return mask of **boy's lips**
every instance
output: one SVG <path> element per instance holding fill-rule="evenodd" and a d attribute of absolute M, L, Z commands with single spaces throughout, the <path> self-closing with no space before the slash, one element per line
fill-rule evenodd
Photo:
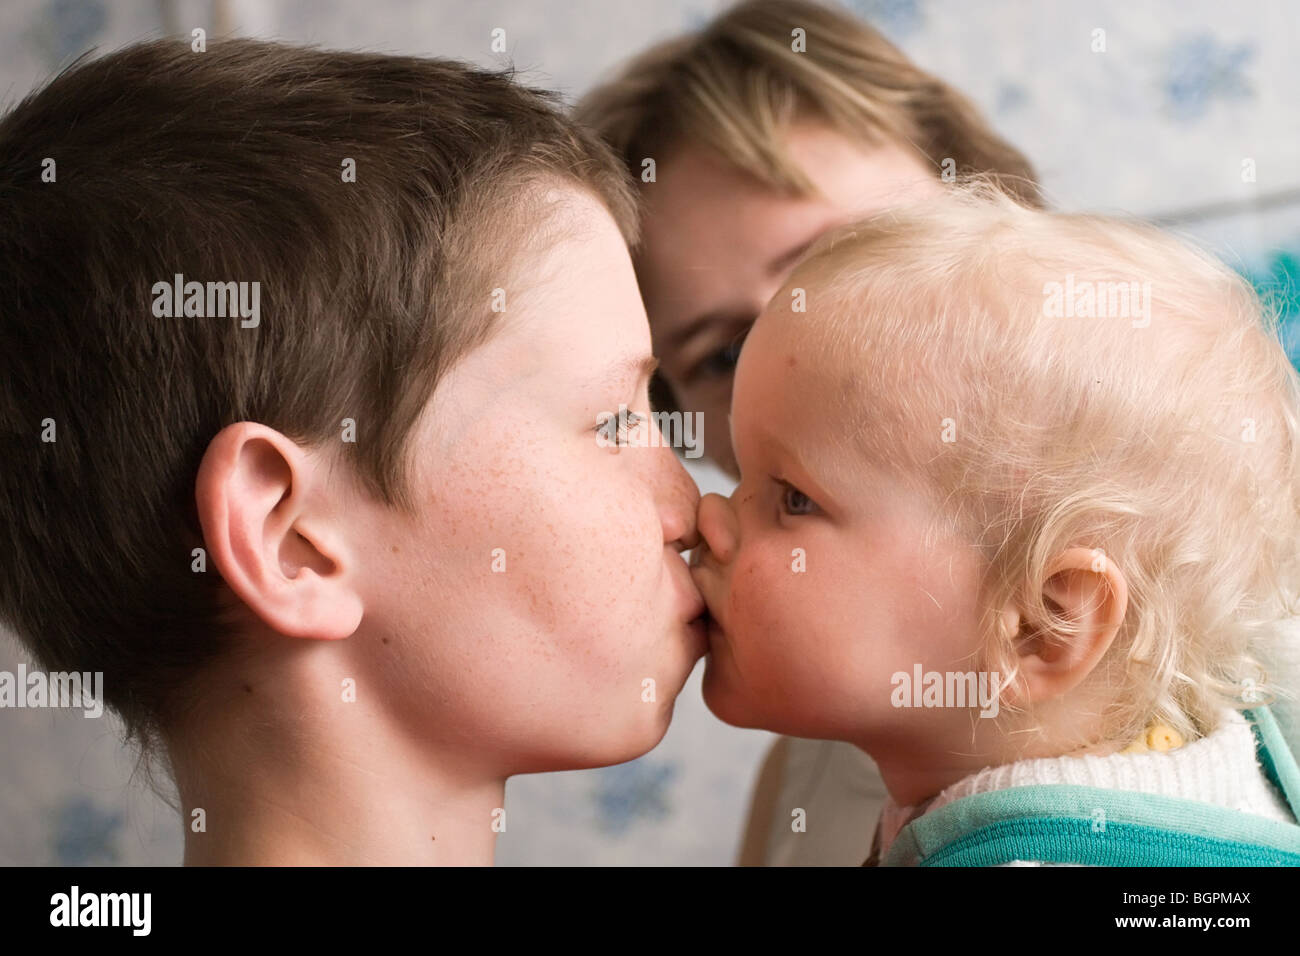
<path fill-rule="evenodd" d="M 670 575 L 678 585 L 680 604 L 682 608 L 680 620 L 684 623 L 692 623 L 707 610 L 706 600 L 699 590 L 690 569 L 686 568 L 680 557 L 674 556 L 671 563 L 672 570 Z"/>
<path fill-rule="evenodd" d="M 708 568 L 704 565 L 700 564 L 693 560 L 691 568 L 691 576 L 702 599 L 703 609 L 702 617 L 707 627 L 707 631 L 710 636 L 725 633 L 724 629 L 713 612 L 714 602 L 710 599 L 708 575 Z"/>
<path fill-rule="evenodd" d="M 702 655 L 707 652 L 708 612 L 706 601 L 697 588 L 692 575 L 679 558 L 674 558 L 674 565 L 680 565 L 685 574 L 682 590 L 685 606 L 679 619 L 695 638 L 698 654 Z M 674 568 L 673 576 L 676 577 L 682 573 Z"/>

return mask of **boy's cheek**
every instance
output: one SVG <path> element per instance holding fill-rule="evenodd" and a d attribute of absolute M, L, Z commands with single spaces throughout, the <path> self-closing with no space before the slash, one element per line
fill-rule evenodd
<path fill-rule="evenodd" d="M 585 668 L 605 672 L 646 668 L 670 619 L 671 593 L 666 593 L 662 535 L 652 501 L 612 490 L 607 494 L 576 487 L 569 493 L 537 502 L 525 571 L 535 592 L 529 602 L 554 609 L 548 623 L 548 640 L 563 656 Z"/>
<path fill-rule="evenodd" d="M 431 612 L 451 594 L 456 598 L 442 613 L 485 621 L 530 623 L 538 653 L 569 652 L 578 644 L 585 659 L 602 659 L 629 650 L 629 621 L 648 623 L 644 609 L 663 605 L 654 594 L 661 584 L 662 543 L 652 502 L 639 503 L 616 491 L 594 494 L 557 463 L 533 461 L 530 469 L 517 468 L 513 475 L 532 475 L 535 481 L 513 481 L 497 470 L 455 472 L 429 501 L 413 535 L 411 527 L 397 523 L 391 530 L 402 538 L 401 552 L 376 555 L 408 597 L 418 596 Z M 381 593 L 391 595 L 392 578 L 380 577 Z M 480 483 L 478 494 L 470 494 L 469 481 Z"/>

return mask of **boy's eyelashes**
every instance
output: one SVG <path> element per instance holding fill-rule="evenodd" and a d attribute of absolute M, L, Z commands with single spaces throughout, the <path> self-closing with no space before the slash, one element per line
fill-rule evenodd
<path fill-rule="evenodd" d="M 624 427 L 616 434 L 616 440 L 619 445 L 628 445 L 627 436 L 628 431 L 648 421 L 648 416 L 646 415 L 628 410 L 625 417 Z"/>
<path fill-rule="evenodd" d="M 595 426 L 590 428 L 588 433 L 597 435 L 600 446 L 617 448 L 629 446 L 629 433 L 639 426 L 645 439 L 644 430 L 652 420 L 648 372 L 637 388 L 625 398 L 608 404 L 595 415 Z M 646 409 L 642 412 L 633 411 L 633 407 Z"/>
<path fill-rule="evenodd" d="M 626 447 L 629 443 L 629 432 L 638 426 L 643 426 L 650 420 L 647 414 L 635 412 L 623 406 L 620 412 L 603 412 L 597 419 L 597 423 L 591 432 L 604 438 L 609 447 Z"/>

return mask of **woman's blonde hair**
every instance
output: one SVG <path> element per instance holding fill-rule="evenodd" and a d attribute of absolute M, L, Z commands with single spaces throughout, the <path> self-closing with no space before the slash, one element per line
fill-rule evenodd
<path fill-rule="evenodd" d="M 1093 677 L 1111 690 L 1101 721 L 1106 740 L 1131 741 L 1154 719 L 1192 739 L 1216 729 L 1224 706 L 1246 708 L 1276 693 L 1257 660 L 1278 621 L 1295 613 L 1300 581 L 1300 381 L 1280 342 L 1276 316 L 1263 308 L 1251 285 L 1217 259 L 1147 225 L 1105 217 L 1032 211 L 978 181 L 926 203 L 895 210 L 824 237 L 792 275 L 789 286 L 806 288 L 807 313 L 780 317 L 806 323 L 813 362 L 844 379 L 844 463 L 865 460 L 894 469 L 934 498 L 940 518 L 930 533 L 972 542 L 986 564 L 981 606 L 987 611 L 984 670 L 1015 676 L 1015 635 L 1003 632 L 998 610 L 1013 602 L 1052 639 L 1067 639 L 1073 626 L 1042 593 L 1054 558 L 1069 547 L 1085 547 L 1123 571 L 1129 600 L 1120 632 Z"/>
<path fill-rule="evenodd" d="M 805 174 L 790 158 L 781 144 L 792 121 L 812 118 L 822 120 L 852 139 L 874 144 L 889 141 L 911 146 L 941 174 L 948 167 L 957 177 L 976 172 L 993 176 L 1005 190 L 1034 206 L 1042 203 L 1029 160 L 992 130 L 970 101 L 947 84 L 914 65 L 876 30 L 847 12 L 806 0 L 750 0 L 727 10 L 702 31 L 659 44 L 634 59 L 614 79 L 592 90 L 575 108 L 576 118 L 599 133 L 638 175 L 644 158 L 661 157 L 684 142 L 703 146 L 775 188 L 806 196 L 815 190 Z"/>

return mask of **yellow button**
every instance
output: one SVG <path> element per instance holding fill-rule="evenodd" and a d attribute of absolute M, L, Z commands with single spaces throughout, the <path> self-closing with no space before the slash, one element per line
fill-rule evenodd
<path fill-rule="evenodd" d="M 1184 744 L 1184 739 L 1175 729 L 1163 724 L 1156 724 L 1148 729 L 1146 736 L 1146 743 L 1149 748 L 1156 751 L 1166 751 L 1180 747 Z"/>

